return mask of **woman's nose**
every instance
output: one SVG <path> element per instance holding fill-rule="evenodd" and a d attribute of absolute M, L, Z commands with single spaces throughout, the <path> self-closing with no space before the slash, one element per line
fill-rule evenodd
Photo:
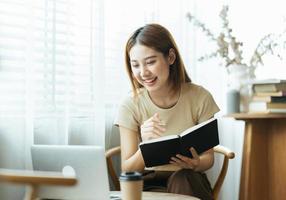
<path fill-rule="evenodd" d="M 140 70 L 140 74 L 142 78 L 143 77 L 147 75 L 148 75 L 149 71 L 148 70 L 145 66 L 142 66 Z"/>

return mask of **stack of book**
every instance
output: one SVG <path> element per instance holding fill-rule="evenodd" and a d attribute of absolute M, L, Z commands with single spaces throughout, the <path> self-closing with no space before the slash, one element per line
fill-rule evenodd
<path fill-rule="evenodd" d="M 286 113 L 286 80 L 276 79 L 269 79 L 265 80 L 261 80 L 253 82 L 253 93 L 252 100 L 249 104 L 249 112 L 253 112 L 272 113 Z"/>

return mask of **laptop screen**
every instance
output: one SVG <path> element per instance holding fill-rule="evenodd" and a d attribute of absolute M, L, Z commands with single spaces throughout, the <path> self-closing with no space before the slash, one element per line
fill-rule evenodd
<path fill-rule="evenodd" d="M 72 187 L 60 186 L 41 186 L 39 189 L 39 197 L 53 199 L 84 199 L 105 200 L 109 200 L 109 188 L 107 171 L 104 148 L 97 146 L 87 146 L 65 145 L 32 145 L 31 148 L 32 164 L 34 170 L 47 171 L 54 171 L 61 172 L 67 168 L 70 174 L 74 170 L 78 181 L 77 185 Z"/>

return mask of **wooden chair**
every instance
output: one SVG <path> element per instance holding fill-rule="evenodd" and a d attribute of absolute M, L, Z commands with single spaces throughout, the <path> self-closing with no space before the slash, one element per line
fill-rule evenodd
<path fill-rule="evenodd" d="M 213 189 L 213 196 L 214 200 L 217 200 L 221 188 L 227 172 L 229 159 L 233 159 L 235 156 L 234 152 L 223 146 L 219 145 L 215 147 L 214 148 L 214 152 L 218 154 L 223 155 L 224 157 L 223 163 L 219 174 L 215 182 Z M 120 184 L 118 178 L 118 177 L 114 168 L 113 162 L 112 160 L 113 156 L 118 155 L 120 154 L 121 150 L 120 146 L 117 146 L 106 151 L 106 154 L 105 154 L 107 162 L 108 172 L 110 176 L 116 190 L 120 190 Z"/>
<path fill-rule="evenodd" d="M 50 172 L 22 170 L 10 169 L 0 169 L 0 182 L 7 182 L 19 184 L 24 184 L 29 186 L 26 190 L 24 200 L 38 200 L 37 196 L 38 188 L 41 185 L 53 185 L 72 186 L 76 184 L 78 180 L 74 177 L 68 177 L 59 172 Z"/>

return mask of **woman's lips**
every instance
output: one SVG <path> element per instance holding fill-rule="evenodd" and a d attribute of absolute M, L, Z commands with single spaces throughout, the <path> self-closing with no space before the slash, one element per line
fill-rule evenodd
<path fill-rule="evenodd" d="M 156 77 L 152 79 L 148 79 L 143 81 L 144 83 L 145 84 L 149 86 L 154 84 L 157 79 L 157 77 Z"/>

